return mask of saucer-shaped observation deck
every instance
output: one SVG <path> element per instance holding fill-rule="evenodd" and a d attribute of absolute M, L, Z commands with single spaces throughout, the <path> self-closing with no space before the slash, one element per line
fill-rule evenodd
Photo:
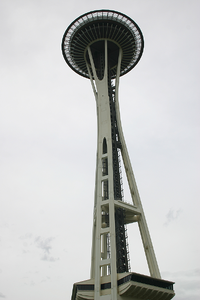
<path fill-rule="evenodd" d="M 104 40 L 107 39 L 108 55 L 109 65 L 112 79 L 116 76 L 119 48 L 122 48 L 122 57 L 120 75 L 121 76 L 130 71 L 139 61 L 143 51 L 144 43 L 141 31 L 137 24 L 129 17 L 117 11 L 105 10 L 95 10 L 82 15 L 72 22 L 67 29 L 64 34 L 62 42 L 62 52 L 65 60 L 72 69 L 80 75 L 89 78 L 89 76 L 86 64 L 86 59 L 89 63 L 89 58 L 87 52 L 87 47 L 90 46 L 95 61 L 96 56 L 95 66 L 98 69 L 99 54 L 104 53 Z"/>

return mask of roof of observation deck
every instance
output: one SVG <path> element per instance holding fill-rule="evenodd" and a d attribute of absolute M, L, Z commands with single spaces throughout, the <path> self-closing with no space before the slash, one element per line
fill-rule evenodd
<path fill-rule="evenodd" d="M 87 67 L 85 62 L 86 54 L 86 50 L 88 46 L 100 40 L 106 39 L 118 45 L 122 50 L 122 58 L 120 76 L 124 75 L 132 69 L 137 64 L 141 57 L 143 51 L 144 43 L 142 32 L 136 23 L 129 17 L 117 11 L 105 10 L 95 10 L 82 15 L 73 21 L 65 31 L 62 42 L 62 50 L 64 58 L 68 65 L 76 72 L 84 77 L 89 78 Z M 115 71 L 111 76 L 115 78 Z"/>

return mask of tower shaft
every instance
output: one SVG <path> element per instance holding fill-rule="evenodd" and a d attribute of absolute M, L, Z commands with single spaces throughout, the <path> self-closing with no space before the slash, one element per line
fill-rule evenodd
<path fill-rule="evenodd" d="M 118 52 L 117 71 L 116 79 L 112 81 L 110 74 L 110 69 L 108 41 L 104 39 L 104 53 L 95 53 L 88 47 L 89 62 L 87 62 L 88 71 L 95 96 L 97 108 L 98 128 L 97 160 L 94 211 L 93 238 L 92 249 L 91 278 L 95 278 L 95 300 L 100 299 L 101 293 L 101 276 L 111 276 L 111 290 L 112 300 L 117 299 L 117 274 L 130 271 L 128 261 L 129 261 L 127 247 L 125 228 L 125 224 L 138 221 L 151 276 L 160 279 L 160 275 L 149 233 L 146 223 L 141 203 L 134 178 L 130 162 L 123 135 L 122 130 L 119 112 L 118 98 L 119 78 L 122 52 L 120 48 Z M 133 202 L 133 205 L 128 205 L 122 201 L 122 191 L 119 161 L 119 153 L 121 152 L 124 163 Z M 101 73 L 96 71 L 97 63 L 100 56 L 104 58 L 103 77 Z M 130 212 L 132 216 L 129 218 Z"/>

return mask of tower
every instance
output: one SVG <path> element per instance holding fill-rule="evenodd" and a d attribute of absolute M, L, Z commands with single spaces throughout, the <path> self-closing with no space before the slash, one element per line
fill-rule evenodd
<path fill-rule="evenodd" d="M 144 43 L 141 31 L 136 23 L 126 15 L 115 11 L 105 10 L 98 10 L 84 14 L 71 23 L 64 34 L 62 44 L 62 52 L 65 60 L 70 67 L 80 75 L 90 79 L 96 102 L 97 109 L 98 129 L 96 172 L 93 227 L 93 233 L 91 263 L 91 279 L 74 284 L 72 295 L 72 300 L 79 299 L 110 300 L 125 299 L 168 300 L 174 297 L 173 282 L 167 281 L 161 278 L 151 240 L 141 202 L 138 192 L 125 142 L 121 125 L 118 98 L 119 77 L 125 74 L 135 67 L 142 55 Z M 126 225 L 132 223 L 138 223 L 139 228 L 150 273 L 150 276 L 143 275 L 131 272 L 130 269 Z M 120 164 L 120 157 L 122 157 L 132 199 L 132 204 L 126 203 L 123 198 L 122 182 Z"/>

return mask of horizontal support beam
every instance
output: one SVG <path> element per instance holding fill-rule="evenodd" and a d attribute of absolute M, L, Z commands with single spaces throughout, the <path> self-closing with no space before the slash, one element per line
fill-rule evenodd
<path fill-rule="evenodd" d="M 114 205 L 123 209 L 128 212 L 132 212 L 135 215 L 140 215 L 141 213 L 139 209 L 137 207 L 125 202 L 119 200 L 115 200 L 114 203 Z"/>
<path fill-rule="evenodd" d="M 101 266 L 105 266 L 110 264 L 111 262 L 111 260 L 109 259 L 103 259 L 105 260 L 101 260 L 100 265 Z"/>
<path fill-rule="evenodd" d="M 107 228 L 101 228 L 101 234 L 105 234 L 110 233 L 110 227 L 105 227 Z"/>

